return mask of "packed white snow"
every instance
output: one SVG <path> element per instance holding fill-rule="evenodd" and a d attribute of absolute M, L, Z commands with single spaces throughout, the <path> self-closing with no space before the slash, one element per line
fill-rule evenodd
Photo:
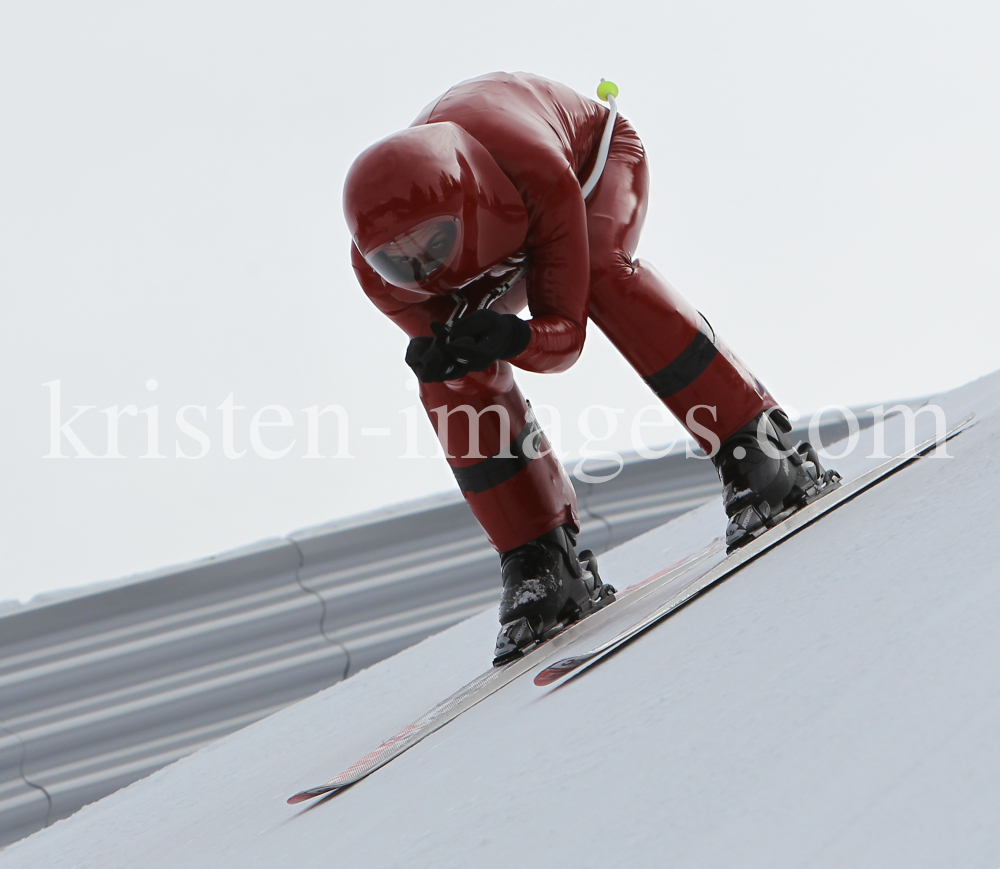
<path fill-rule="evenodd" d="M 0 869 L 155 867 L 464 867 L 558 866 L 807 867 L 1000 867 L 1000 573 L 996 566 L 1000 377 L 992 375 L 938 399 L 952 424 L 973 410 L 978 422 L 947 445 L 952 457 L 922 460 L 793 537 L 583 676 L 555 689 L 537 688 L 526 674 L 351 789 L 313 806 L 288 806 L 284 799 L 339 772 L 488 667 L 497 627 L 495 611 L 483 613 L 109 796 L 0 853 Z M 622 588 L 701 548 L 725 527 L 720 505 L 711 503 L 602 557 L 602 576 Z M 878 464 L 869 430 L 850 456 L 830 463 L 849 477 Z M 886 452 L 903 449 L 903 420 L 897 417 L 885 425 Z M 917 418 L 920 439 L 933 430 L 930 413 Z"/>

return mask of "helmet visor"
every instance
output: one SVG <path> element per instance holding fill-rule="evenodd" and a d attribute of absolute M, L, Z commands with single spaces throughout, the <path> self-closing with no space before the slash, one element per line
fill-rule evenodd
<path fill-rule="evenodd" d="M 401 287 L 410 287 L 423 283 L 453 260 L 459 248 L 460 223 L 456 217 L 436 218 L 400 235 L 366 255 L 365 260 L 388 283 Z"/>

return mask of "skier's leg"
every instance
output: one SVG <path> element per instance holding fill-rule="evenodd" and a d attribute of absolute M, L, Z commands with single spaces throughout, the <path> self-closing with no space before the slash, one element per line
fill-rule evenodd
<path fill-rule="evenodd" d="M 419 393 L 468 505 L 498 552 L 512 550 L 566 523 L 574 533 L 579 531 L 575 492 L 561 465 L 535 423 L 529 407 L 515 383 L 510 364 L 502 360 L 486 370 L 449 383 L 422 383 Z"/>
<path fill-rule="evenodd" d="M 591 277 L 590 316 L 657 395 L 706 451 L 714 454 L 719 444 L 764 410 L 775 407 L 777 402 L 713 331 L 707 321 L 649 264 L 633 259 L 645 217 L 648 188 L 648 171 L 642 144 L 629 123 L 620 119 L 616 125 L 607 162 L 599 183 L 587 203 Z"/>
<path fill-rule="evenodd" d="M 587 205 L 591 276 L 590 316 L 712 458 L 724 483 L 724 505 L 730 520 L 726 541 L 732 547 L 748 541 L 788 510 L 823 492 L 837 475 L 823 470 L 814 451 L 806 445 L 795 449 L 785 436 L 792 427 L 769 392 L 719 338 L 703 316 L 692 307 L 650 265 L 632 259 L 645 218 L 648 175 L 642 144 L 628 122 L 618 121 L 604 173 Z"/>
<path fill-rule="evenodd" d="M 421 397 L 465 499 L 500 555 L 503 586 L 499 616 L 502 628 L 497 641 L 495 663 L 501 663 L 519 655 L 523 649 L 545 637 L 560 626 L 612 601 L 615 589 L 601 583 L 592 554 L 574 552 L 579 525 L 574 488 L 536 423 L 530 408 L 514 382 L 510 364 L 502 360 L 486 370 L 453 382 L 421 384 Z"/>

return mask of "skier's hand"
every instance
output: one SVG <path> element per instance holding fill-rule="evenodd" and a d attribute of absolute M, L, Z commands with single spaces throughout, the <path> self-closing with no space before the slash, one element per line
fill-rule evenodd
<path fill-rule="evenodd" d="M 449 335 L 448 327 L 441 323 L 435 322 L 430 324 L 435 337 L 422 336 L 411 339 L 406 352 L 405 360 L 421 382 L 428 383 L 459 379 L 470 371 L 468 364 L 458 362 L 446 346 Z"/>
<path fill-rule="evenodd" d="M 487 309 L 473 311 L 453 324 L 445 348 L 455 359 L 467 363 L 469 371 L 482 371 L 499 359 L 508 359 L 518 355 L 526 349 L 531 338 L 531 327 L 514 314 L 503 314 Z"/>

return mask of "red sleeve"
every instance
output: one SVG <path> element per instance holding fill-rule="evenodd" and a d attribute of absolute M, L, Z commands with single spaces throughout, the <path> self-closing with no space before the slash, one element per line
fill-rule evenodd
<path fill-rule="evenodd" d="M 570 368 L 580 355 L 584 343 L 590 288 L 588 236 L 585 204 L 576 175 L 568 166 L 542 198 L 528 204 L 530 222 L 527 240 L 528 276 L 528 299 L 532 337 L 527 349 L 511 361 L 516 367 L 535 372 L 558 372 Z"/>

